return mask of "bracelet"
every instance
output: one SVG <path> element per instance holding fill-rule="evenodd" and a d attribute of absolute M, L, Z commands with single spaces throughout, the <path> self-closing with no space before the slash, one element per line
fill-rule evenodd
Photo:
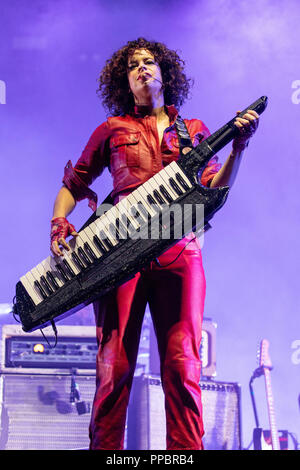
<path fill-rule="evenodd" d="M 249 144 L 249 140 L 243 143 L 238 143 L 234 141 L 233 140 L 232 148 L 234 151 L 238 151 L 239 152 L 243 151 L 247 148 Z"/>

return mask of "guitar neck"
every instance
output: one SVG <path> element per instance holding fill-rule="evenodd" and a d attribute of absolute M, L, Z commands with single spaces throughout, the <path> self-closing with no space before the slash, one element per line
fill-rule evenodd
<path fill-rule="evenodd" d="M 269 421 L 271 434 L 272 444 L 272 449 L 275 450 L 280 450 L 280 444 L 277 429 L 275 417 L 274 404 L 273 393 L 272 395 L 271 378 L 270 369 L 265 367 L 264 368 L 264 372 L 266 392 L 267 401 L 268 409 Z"/>

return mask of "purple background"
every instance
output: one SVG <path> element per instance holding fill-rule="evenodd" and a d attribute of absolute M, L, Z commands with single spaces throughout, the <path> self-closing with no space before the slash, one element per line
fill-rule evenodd
<path fill-rule="evenodd" d="M 269 96 L 269 106 L 262 116 L 259 128 L 244 157 L 237 179 L 226 205 L 213 221 L 213 229 L 206 235 L 203 253 L 207 280 L 206 317 L 211 317 L 217 324 L 217 380 L 240 382 L 242 389 L 242 422 L 244 447 L 251 443 L 254 420 L 248 387 L 249 378 L 256 367 L 257 345 L 263 337 L 270 341 L 270 353 L 273 364 L 272 381 L 278 428 L 300 435 L 300 415 L 297 399 L 300 392 L 300 354 L 292 342 L 300 341 L 299 308 L 299 131 L 300 105 L 292 102 L 292 82 L 300 79 L 299 60 L 299 28 L 300 6 L 298 1 L 256 0 L 251 2 L 230 0 L 129 2 L 125 1 L 68 0 L 36 1 L 2 1 L 0 31 L 0 79 L 6 83 L 6 104 L 0 104 L 1 207 L 0 276 L 0 303 L 11 302 L 17 280 L 48 255 L 49 237 L 49 222 L 56 193 L 60 187 L 65 163 L 70 159 L 75 163 L 92 132 L 106 117 L 96 93 L 96 79 L 106 59 L 118 48 L 129 40 L 142 36 L 164 42 L 171 48 L 179 50 L 186 63 L 187 74 L 195 79 L 192 97 L 181 110 L 182 116 L 201 118 L 212 132 L 232 118 L 236 110 L 242 109 L 262 95 Z M 268 422 L 263 379 L 255 381 L 256 397 L 261 424 L 268 429 Z M 80 203 L 70 219 L 78 229 L 91 213 L 85 201 Z M 93 186 L 101 201 L 111 189 L 110 174 L 106 173 Z M 219 155 L 222 162 L 230 152 L 229 145 Z"/>

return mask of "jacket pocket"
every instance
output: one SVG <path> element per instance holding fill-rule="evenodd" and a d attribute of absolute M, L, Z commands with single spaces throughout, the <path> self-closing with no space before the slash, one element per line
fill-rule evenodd
<path fill-rule="evenodd" d="M 110 163 L 111 171 L 115 172 L 122 168 L 127 167 L 140 167 L 140 138 L 141 132 L 127 132 L 129 133 L 115 134 L 110 140 L 110 146 L 111 154 Z"/>

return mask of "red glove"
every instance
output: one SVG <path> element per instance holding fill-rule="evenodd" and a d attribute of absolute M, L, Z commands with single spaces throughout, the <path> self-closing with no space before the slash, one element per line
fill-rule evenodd
<path fill-rule="evenodd" d="M 64 254 L 60 250 L 58 244 L 60 243 L 64 247 L 69 250 L 70 248 L 68 244 L 66 243 L 65 238 L 70 235 L 78 236 L 74 226 L 70 223 L 69 223 L 67 219 L 63 217 L 58 217 L 51 220 L 51 250 L 54 254 L 59 256 Z"/>

